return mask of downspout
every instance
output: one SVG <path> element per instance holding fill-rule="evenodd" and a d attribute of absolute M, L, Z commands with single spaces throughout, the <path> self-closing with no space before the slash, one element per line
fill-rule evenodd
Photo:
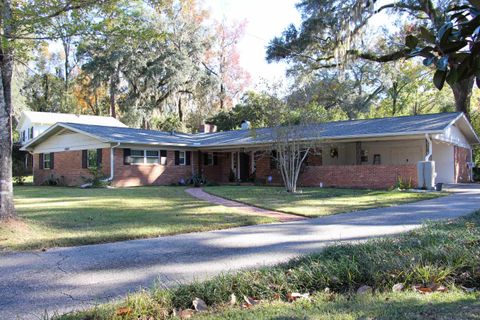
<path fill-rule="evenodd" d="M 111 147 L 110 150 L 110 177 L 105 181 L 112 181 L 114 177 L 114 165 L 115 161 L 114 152 L 115 154 L 114 149 L 117 148 L 120 144 L 120 142 L 119 141 L 116 145 Z"/>
<path fill-rule="evenodd" d="M 468 163 L 469 168 L 470 180 L 469 182 L 474 182 L 473 169 L 474 165 L 475 167 L 473 156 L 473 149 L 470 145 L 470 163 Z"/>
<path fill-rule="evenodd" d="M 432 142 L 430 136 L 427 134 L 425 134 L 426 139 L 428 143 L 428 153 L 425 158 L 425 161 L 431 161 L 429 160 L 432 156 L 432 152 L 433 154 L 432 147 Z"/>

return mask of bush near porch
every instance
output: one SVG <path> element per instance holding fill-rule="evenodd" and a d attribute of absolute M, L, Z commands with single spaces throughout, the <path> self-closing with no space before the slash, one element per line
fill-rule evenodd
<path fill-rule="evenodd" d="M 113 189 L 87 189 L 60 187 L 33 186 L 15 186 L 15 204 L 20 220 L 0 225 L 0 250 L 5 249 L 21 250 L 46 248 L 60 246 L 71 246 L 169 235 L 189 232 L 204 231 L 277 221 L 270 218 L 242 215 L 232 210 L 196 199 L 184 192 L 185 187 L 144 187 Z"/>
<path fill-rule="evenodd" d="M 300 193 L 289 193 L 282 187 L 248 186 L 213 186 L 204 188 L 205 191 L 218 196 L 263 208 L 277 211 L 305 216 L 323 216 L 368 209 L 380 207 L 387 207 L 416 201 L 432 199 L 446 194 L 444 193 L 424 193 L 397 191 L 384 191 L 374 190 L 352 189 L 320 188 L 303 188 Z"/>

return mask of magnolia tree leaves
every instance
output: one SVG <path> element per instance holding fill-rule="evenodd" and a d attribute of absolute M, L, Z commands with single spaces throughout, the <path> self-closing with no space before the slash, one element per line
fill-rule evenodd
<path fill-rule="evenodd" d="M 435 68 L 435 73 L 433 79 L 434 84 L 440 91 L 444 86 L 445 82 L 451 85 L 472 77 L 476 79 L 477 86 L 480 87 L 480 40 L 479 36 L 480 30 L 480 1 L 476 0 L 470 0 L 469 4 L 461 5 L 455 5 L 449 8 L 447 12 L 447 21 L 436 32 L 432 29 L 428 29 L 421 26 L 416 34 L 407 35 L 405 39 L 405 44 L 411 57 L 419 56 L 424 58 L 423 65 Z"/>

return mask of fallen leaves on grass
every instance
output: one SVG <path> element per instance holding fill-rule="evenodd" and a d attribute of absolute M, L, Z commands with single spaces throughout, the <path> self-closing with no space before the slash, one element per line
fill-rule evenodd
<path fill-rule="evenodd" d="M 260 303 L 260 300 L 256 299 L 252 297 L 249 297 L 245 296 L 243 297 L 245 302 L 242 306 L 244 308 L 249 308 Z"/>
<path fill-rule="evenodd" d="M 472 293 L 475 292 L 476 289 L 475 288 L 471 288 L 463 286 L 461 286 L 462 290 L 463 290 L 468 293 Z"/>
<path fill-rule="evenodd" d="M 206 304 L 203 300 L 199 298 L 195 298 L 193 301 L 193 305 L 196 311 L 199 312 L 203 312 L 208 310 L 208 308 Z"/>
<path fill-rule="evenodd" d="M 184 310 L 180 309 L 178 310 L 174 309 L 173 311 L 173 315 L 174 317 L 178 317 L 181 319 L 189 319 L 194 315 L 195 311 L 191 309 L 186 309 Z"/>
<path fill-rule="evenodd" d="M 422 294 L 425 294 L 435 292 L 447 292 L 448 290 L 448 288 L 443 285 L 439 285 L 433 284 L 434 285 L 427 286 L 419 285 L 415 285 L 412 287 L 413 291 L 418 292 Z"/>
<path fill-rule="evenodd" d="M 287 298 L 288 302 L 293 302 L 299 299 L 309 299 L 310 297 L 309 293 L 304 293 L 304 294 L 293 292 L 295 293 L 287 293 Z"/>
<path fill-rule="evenodd" d="M 235 294 L 233 292 L 230 297 L 230 305 L 232 306 L 236 305 L 237 301 L 237 298 Z"/>
<path fill-rule="evenodd" d="M 123 316 L 131 314 L 133 310 L 129 307 L 121 307 L 116 310 L 116 315 L 119 316 Z"/>

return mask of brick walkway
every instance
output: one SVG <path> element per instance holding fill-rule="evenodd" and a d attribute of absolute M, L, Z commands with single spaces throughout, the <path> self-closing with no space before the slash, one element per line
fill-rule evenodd
<path fill-rule="evenodd" d="M 214 204 L 237 209 L 243 213 L 249 215 L 260 215 L 275 218 L 282 222 L 305 220 L 307 218 L 296 215 L 284 213 L 276 211 L 268 210 L 238 202 L 219 197 L 208 193 L 204 191 L 200 188 L 190 188 L 185 190 L 189 194 L 194 197 Z"/>

